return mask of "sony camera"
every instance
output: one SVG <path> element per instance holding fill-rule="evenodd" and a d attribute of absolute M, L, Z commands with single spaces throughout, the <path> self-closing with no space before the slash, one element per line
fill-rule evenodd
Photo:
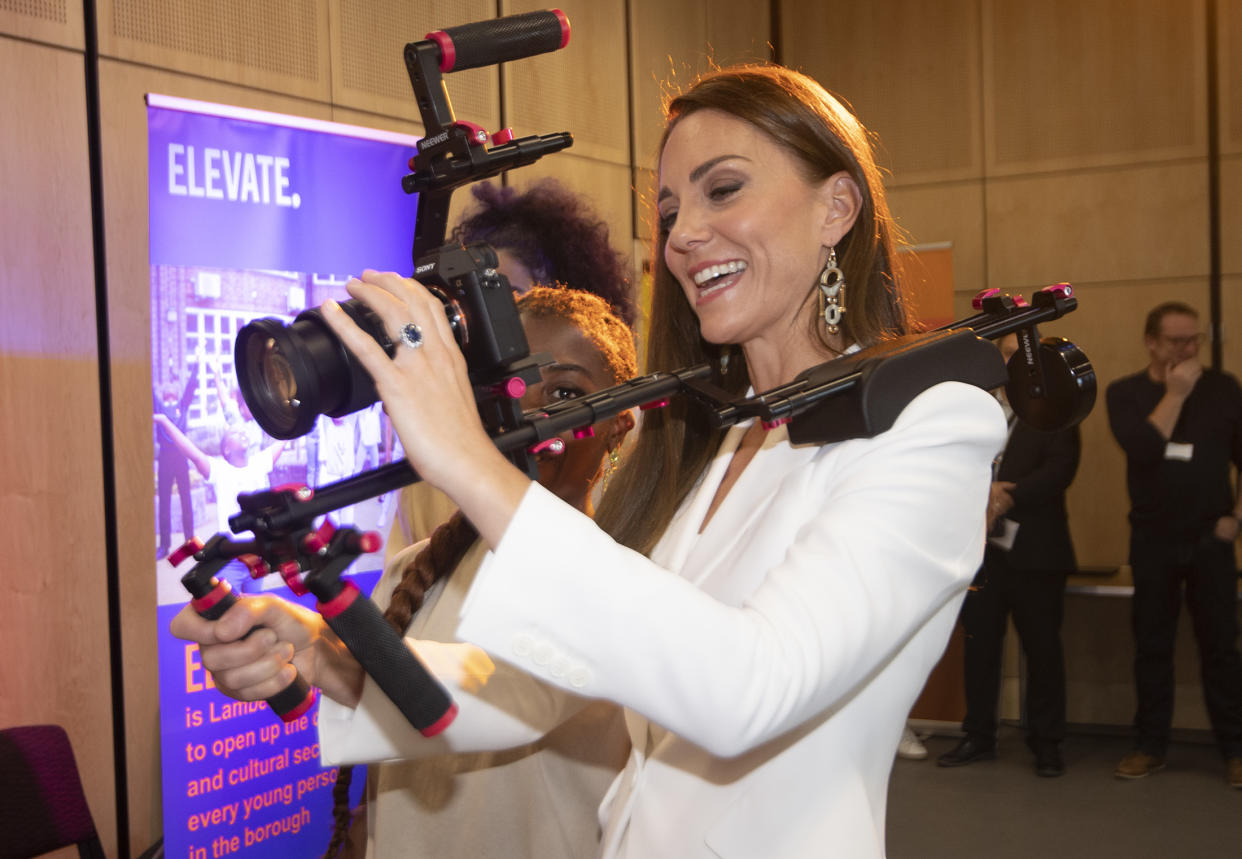
<path fill-rule="evenodd" d="M 373 404 L 378 398 L 369 374 L 330 329 L 318 308 L 303 311 L 288 325 L 275 318 L 258 319 L 241 328 L 235 343 L 235 359 L 240 390 L 256 421 L 272 438 L 293 439 L 312 430 L 320 413 L 337 418 Z M 417 261 L 414 276 L 442 302 L 448 322 L 465 357 L 473 384 L 484 387 L 494 378 L 503 378 L 510 368 L 530 355 L 508 280 L 496 270 L 497 260 L 494 250 L 484 243 L 448 245 Z M 351 318 L 392 356 L 395 348 L 378 316 L 360 301 L 350 299 L 341 305 Z"/>

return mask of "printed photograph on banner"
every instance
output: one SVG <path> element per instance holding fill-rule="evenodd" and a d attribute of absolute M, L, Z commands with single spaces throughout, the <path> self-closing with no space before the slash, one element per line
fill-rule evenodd
<path fill-rule="evenodd" d="M 284 441 L 265 434 L 240 394 L 234 352 L 239 330 L 255 319 L 285 322 L 331 298 L 343 301 L 349 275 L 371 268 L 409 272 L 417 201 L 400 188 L 417 140 L 409 136 L 148 94 L 148 138 L 153 500 L 152 568 L 156 577 L 164 854 L 192 859 L 319 856 L 324 854 L 338 816 L 359 808 L 366 768 L 356 768 L 344 801 L 334 796 L 339 773 L 319 760 L 317 698 L 286 723 L 265 702 L 238 703 L 217 690 L 196 646 L 172 637 L 168 624 L 190 599 L 180 580 L 195 564 L 191 557 L 175 568 L 170 559 L 192 537 L 204 541 L 229 529 L 239 494 L 292 484 L 322 487 L 404 456 L 380 406 L 374 405 L 334 419 L 320 415 L 310 432 Z M 330 520 L 388 537 L 396 510 L 397 491 L 327 513 Z M 243 600 L 259 594 L 315 606 L 312 595 L 296 597 L 277 573 L 257 577 L 236 560 L 218 573 Z M 345 573 L 363 594 L 370 594 L 382 568 L 382 549 L 358 557 Z"/>
<path fill-rule="evenodd" d="M 267 435 L 255 420 L 241 394 L 234 363 L 234 348 L 238 330 L 255 319 L 272 318 L 287 324 L 303 310 L 321 305 L 327 299 L 346 300 L 346 275 L 155 265 L 151 267 L 152 356 L 155 462 L 156 553 L 159 603 L 184 603 L 187 597 L 179 579 L 183 571 L 164 561 L 169 553 L 195 536 L 205 543 L 215 533 L 231 533 L 227 519 L 239 511 L 237 495 L 290 484 L 321 487 L 402 458 L 400 443 L 379 403 L 342 417 L 319 416 L 315 430 L 297 439 L 279 440 Z M 388 535 L 396 511 L 396 491 L 328 513 L 333 523 Z M 279 574 L 253 579 L 247 566 L 234 561 L 221 572 L 237 594 L 283 588 Z M 356 569 L 380 569 L 383 561 L 383 549 L 358 559 Z"/>

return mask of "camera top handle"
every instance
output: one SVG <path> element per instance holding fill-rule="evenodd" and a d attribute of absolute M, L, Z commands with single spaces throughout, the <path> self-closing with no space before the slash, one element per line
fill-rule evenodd
<path fill-rule="evenodd" d="M 468 24 L 431 33 L 423 40 L 405 45 L 404 58 L 425 131 L 410 165 L 413 172 L 401 180 L 405 192 L 419 194 L 413 254 L 416 263 L 445 242 L 450 196 L 455 188 L 531 163 L 543 156 L 572 146 L 573 138 L 569 132 L 514 138 L 509 128 L 491 135 L 477 124 L 456 120 L 443 83 L 442 73 L 484 66 L 557 50 L 569 43 L 570 23 L 560 10 L 545 10 Z"/>

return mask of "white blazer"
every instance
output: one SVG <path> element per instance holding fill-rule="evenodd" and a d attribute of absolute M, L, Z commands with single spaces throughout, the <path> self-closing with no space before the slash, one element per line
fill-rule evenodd
<path fill-rule="evenodd" d="M 951 631 L 962 596 L 981 560 L 991 463 L 1004 441 L 1006 425 L 993 397 L 971 386 L 945 382 L 916 397 L 886 434 L 832 445 L 794 447 L 781 427 L 772 432 L 701 534 L 702 520 L 745 428 L 736 426 L 649 559 L 616 544 L 591 522 L 533 484 L 498 546 L 485 560 L 464 607 L 457 635 L 506 663 L 579 695 L 615 701 L 625 706 L 634 751 L 601 807 L 605 857 L 883 857 L 887 782 L 902 725 Z M 433 741 L 422 740 L 369 682 L 356 712 L 326 702 L 321 714 L 321 742 L 329 762 L 389 758 L 524 742 L 566 715 L 544 712 L 475 647 L 411 642 L 411 646 L 454 691 L 461 711 L 454 725 Z"/>

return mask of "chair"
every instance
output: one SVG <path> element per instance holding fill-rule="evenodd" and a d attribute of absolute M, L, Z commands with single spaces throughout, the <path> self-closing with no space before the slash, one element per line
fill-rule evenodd
<path fill-rule="evenodd" d="M 0 859 L 30 859 L 60 848 L 76 845 L 82 859 L 106 859 L 85 796 L 69 738 L 61 727 L 54 725 L 34 725 L 0 730 L 0 851 Z"/>

